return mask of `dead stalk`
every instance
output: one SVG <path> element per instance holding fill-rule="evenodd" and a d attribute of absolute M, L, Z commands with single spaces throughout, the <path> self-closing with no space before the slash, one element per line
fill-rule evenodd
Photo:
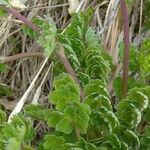
<path fill-rule="evenodd" d="M 123 70 L 123 74 L 122 89 L 122 98 L 126 98 L 127 94 L 128 78 L 129 61 L 129 47 L 130 43 L 129 36 L 129 25 L 128 14 L 126 5 L 125 0 L 120 0 L 121 4 L 122 15 L 123 17 L 124 33 L 124 55 Z"/>

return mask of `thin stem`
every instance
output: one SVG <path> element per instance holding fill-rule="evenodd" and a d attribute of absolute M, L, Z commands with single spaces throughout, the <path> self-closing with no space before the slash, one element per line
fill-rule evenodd
<path fill-rule="evenodd" d="M 80 139 L 80 132 L 78 128 L 76 127 L 75 126 L 75 131 L 77 140 L 79 141 Z"/>
<path fill-rule="evenodd" d="M 128 78 L 129 61 L 129 48 L 130 44 L 129 35 L 129 24 L 128 13 L 125 0 L 120 0 L 121 4 L 122 15 L 123 17 L 124 33 L 124 57 L 123 70 L 123 74 L 122 89 L 122 98 L 126 98 L 127 94 Z"/>
<path fill-rule="evenodd" d="M 29 20 L 23 16 L 18 12 L 14 9 L 9 7 L 5 7 L 4 5 L 0 5 L 0 9 L 2 9 L 9 13 L 13 15 L 18 19 L 23 22 L 28 26 L 34 30 L 35 31 L 39 32 L 41 30 Z"/>
<path fill-rule="evenodd" d="M 3 56 L 5 57 L 1 56 L 0 59 L 0 63 L 6 63 L 17 60 L 18 59 L 29 57 L 44 57 L 44 54 L 41 52 L 25 52 L 27 53 L 22 53 L 10 56 L 7 57 Z"/>
<path fill-rule="evenodd" d="M 84 99 L 84 95 L 82 89 L 80 85 L 80 83 L 75 72 L 69 62 L 69 61 L 64 52 L 64 49 L 62 45 L 60 43 L 59 46 L 57 53 L 56 51 L 58 57 L 59 57 L 61 62 L 63 63 L 66 70 L 66 71 L 70 73 L 77 85 L 78 84 L 80 88 L 80 95 L 82 101 Z"/>

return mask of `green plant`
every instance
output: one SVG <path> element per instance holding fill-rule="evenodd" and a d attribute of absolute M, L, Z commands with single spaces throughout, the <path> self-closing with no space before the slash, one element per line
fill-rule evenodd
<path fill-rule="evenodd" d="M 150 111 L 150 86 L 148 85 L 149 75 L 149 40 L 144 41 L 139 49 L 131 45 L 129 52 L 128 30 L 127 23 L 124 27 L 127 32 L 125 36 L 125 43 L 126 53 L 121 53 L 121 58 L 125 57 L 124 70 L 126 74 L 122 77 L 116 77 L 113 86 L 117 102 L 114 104 L 111 100 L 111 96 L 107 89 L 111 72 L 115 67 L 110 56 L 104 50 L 95 31 L 90 25 L 90 20 L 93 13 L 93 9 L 87 9 L 86 12 L 74 13 L 70 24 L 63 32 L 57 29 L 55 24 L 50 17 L 33 19 L 33 23 L 25 18 L 21 20 L 33 29 L 29 29 L 26 25 L 22 27 L 23 31 L 30 37 L 37 39 L 38 43 L 42 46 L 47 57 L 53 56 L 55 77 L 53 84 L 53 88 L 48 97 L 51 108 L 46 108 L 41 105 L 30 105 L 24 108 L 23 112 L 20 113 L 12 118 L 11 123 L 6 122 L 7 115 L 0 109 L 0 149 L 13 150 L 30 150 L 34 149 L 45 150 L 140 150 L 149 149 L 150 133 L 150 127 L 149 125 L 150 119 L 149 115 Z M 48 129 L 38 140 L 36 137 L 37 132 L 33 128 L 37 121 L 39 121 L 46 125 Z M 56 52 L 60 60 L 67 67 L 71 64 L 72 68 L 69 66 L 69 74 L 68 75 L 63 67 L 58 67 L 61 65 L 58 61 L 54 54 Z M 5 10 L 21 18 L 16 11 L 8 7 L 0 6 Z M 123 79 L 124 81 L 125 90 L 123 94 L 121 89 Z M 128 60 L 129 62 L 129 71 L 131 72 L 131 76 L 127 79 L 128 71 Z M 124 8 L 124 3 L 121 3 L 122 8 Z M 126 15 L 124 21 L 128 18 Z M 82 91 L 84 95 L 81 97 Z"/>
<path fill-rule="evenodd" d="M 32 128 L 32 124 L 30 120 L 31 119 L 26 119 L 22 116 L 14 117 L 12 123 L 8 124 L 4 121 L 6 120 L 1 118 L 1 125 L 0 134 L 1 132 L 0 139 L 0 147 L 1 149 L 14 150 L 19 150 L 20 148 L 25 149 L 31 150 L 34 149 L 30 144 L 30 142 L 34 137 L 34 129 Z M 0 113 L 4 116 L 6 115 L 4 114 Z"/>
<path fill-rule="evenodd" d="M 136 88 L 131 89 L 128 94 L 127 99 L 120 101 L 115 108 L 117 112 L 114 112 L 110 101 L 110 96 L 107 91 L 105 87 L 106 83 L 101 80 L 97 79 L 90 80 L 89 84 L 84 87 L 85 99 L 83 103 L 80 102 L 79 88 L 74 82 L 68 74 L 62 74 L 54 79 L 54 84 L 55 90 L 50 94 L 49 98 L 51 103 L 55 105 L 55 109 L 45 113 L 46 109 L 40 110 L 38 107 L 38 114 L 37 111 L 36 106 L 31 106 L 27 107 L 25 112 L 30 116 L 36 119 L 44 119 L 43 121 L 47 122 L 48 126 L 54 128 L 52 135 L 47 135 L 44 140 L 43 149 L 50 149 L 54 148 L 65 149 L 70 149 L 73 147 L 83 148 L 78 144 L 84 139 L 86 146 L 87 147 L 82 149 L 88 149 L 89 144 L 96 149 L 126 149 L 139 149 L 140 145 L 140 140 L 144 141 L 145 135 L 141 140 L 139 136 L 144 136 L 140 132 L 140 125 L 142 118 L 142 114 L 146 114 L 148 108 L 149 100 L 149 95 L 150 87 Z M 56 141 L 52 143 L 51 138 L 61 142 L 62 146 L 58 145 Z M 127 116 L 127 113 L 132 114 Z M 76 138 L 73 137 L 76 136 Z"/>

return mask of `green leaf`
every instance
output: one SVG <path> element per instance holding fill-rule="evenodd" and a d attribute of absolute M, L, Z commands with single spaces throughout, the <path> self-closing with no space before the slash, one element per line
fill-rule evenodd
<path fill-rule="evenodd" d="M 44 144 L 44 148 L 47 150 L 59 150 L 60 149 L 61 150 L 62 149 L 62 145 L 66 144 L 65 143 L 65 139 L 64 141 L 63 137 L 58 137 L 54 135 L 46 135 L 44 139 L 45 140 Z"/>
<path fill-rule="evenodd" d="M 93 144 L 88 141 L 88 142 L 84 140 L 86 139 L 81 138 L 80 139 L 77 145 L 84 150 L 97 150 L 97 147 Z"/>
<path fill-rule="evenodd" d="M 130 45 L 129 58 L 129 70 L 135 72 L 139 70 L 140 66 L 139 67 L 139 62 L 138 58 L 139 52 L 134 45 Z M 124 54 L 124 45 L 122 41 L 119 46 L 120 48 L 120 57 L 122 62 L 123 62 Z"/>
<path fill-rule="evenodd" d="M 71 22 L 68 27 L 64 30 L 63 34 L 57 36 L 59 40 L 63 45 L 65 49 L 65 52 L 72 66 L 76 72 L 80 81 L 82 85 L 82 86 L 88 83 L 89 79 L 89 75 L 84 72 L 84 64 L 85 66 L 84 58 L 84 54 L 85 46 L 84 39 L 86 31 L 90 22 L 89 22 L 92 15 L 92 11 L 91 9 L 87 9 L 86 12 L 75 13 L 72 15 Z M 82 67 L 83 69 L 83 70 L 81 69 Z"/>
<path fill-rule="evenodd" d="M 141 119 L 141 114 L 140 110 L 136 107 L 129 101 L 126 99 L 125 99 L 121 101 L 117 104 L 116 108 L 117 110 L 116 115 L 123 125 L 124 125 L 129 128 L 131 128 L 135 127 L 140 123 Z M 131 114 L 129 115 L 127 117 L 127 114 Z"/>
<path fill-rule="evenodd" d="M 63 114 L 59 112 L 55 111 L 51 112 L 51 113 L 47 119 L 48 121 L 47 122 L 50 127 L 56 127 L 56 126 L 58 123 L 62 118 L 62 116 Z"/>
<path fill-rule="evenodd" d="M 137 149 L 139 149 L 140 145 L 140 141 L 138 137 L 138 135 L 134 134 L 136 133 L 131 130 L 126 129 L 128 130 L 122 131 L 124 132 L 120 135 L 122 140 L 126 143 L 129 145 L 127 146 Z"/>
<path fill-rule="evenodd" d="M 77 128 L 81 131 L 81 133 L 85 134 L 87 130 L 89 119 L 90 119 L 89 116 L 90 111 L 88 105 L 84 104 L 80 104 L 79 102 L 73 102 L 69 104 L 65 107 L 64 114 L 62 118 L 58 123 L 56 126 L 56 130 L 59 131 L 63 132 L 67 134 L 71 133 L 71 132 Z"/>
<path fill-rule="evenodd" d="M 45 108 L 41 105 L 35 105 L 31 104 L 31 105 L 26 106 L 24 110 L 24 113 L 28 116 L 37 120 L 47 121 L 49 118 L 52 112 L 50 109 L 47 109 Z"/>
<path fill-rule="evenodd" d="M 149 12 L 150 12 L 149 8 L 150 4 L 150 1 L 144 1 L 143 6 L 144 4 L 143 10 L 143 14 L 145 17 L 143 24 L 143 31 L 145 31 L 149 30 L 150 26 Z"/>
<path fill-rule="evenodd" d="M 118 76 L 117 78 L 116 76 L 113 82 L 113 86 L 115 93 L 115 94 L 117 97 L 117 98 L 121 99 L 122 96 L 121 89 L 122 78 Z"/>
<path fill-rule="evenodd" d="M 149 47 L 150 43 L 149 39 L 147 40 L 145 40 L 142 44 L 141 49 L 140 47 L 139 60 L 140 68 L 140 72 L 143 78 L 148 79 L 150 78 L 150 52 Z"/>
<path fill-rule="evenodd" d="M 150 136 L 143 136 L 140 140 L 141 145 L 143 146 L 143 144 L 146 148 L 146 149 L 150 147 Z"/>
<path fill-rule="evenodd" d="M 36 38 L 38 36 L 37 33 L 27 26 L 25 25 L 23 25 L 22 28 L 24 33 L 30 37 L 32 38 Z"/>
<path fill-rule="evenodd" d="M 100 147 L 100 148 L 104 148 L 114 150 L 119 149 L 117 150 L 121 150 L 121 142 L 118 137 L 118 136 L 114 134 L 111 134 L 103 138 L 103 142 Z"/>
<path fill-rule="evenodd" d="M 129 69 L 130 71 L 135 72 L 139 70 L 139 65 L 138 56 L 138 52 L 135 47 L 136 46 L 131 45 L 133 46 L 130 46 L 129 60 Z"/>
<path fill-rule="evenodd" d="M 7 124 L 5 124 L 5 125 L 2 129 L 3 134 L 6 138 L 10 139 L 8 138 L 15 137 L 16 139 L 17 135 L 16 130 L 14 127 Z"/>
<path fill-rule="evenodd" d="M 56 105 L 56 109 L 60 111 L 64 111 L 64 110 L 68 103 L 70 103 L 74 101 L 79 102 L 80 100 L 80 90 L 78 86 L 71 77 L 71 76 L 66 74 L 63 74 L 59 75 L 59 76 L 55 78 L 54 82 L 54 86 L 56 90 L 49 94 L 49 98 L 52 103 Z"/>
<path fill-rule="evenodd" d="M 21 146 L 20 141 L 16 141 L 18 140 L 14 138 L 10 138 L 9 140 L 8 138 L 8 144 L 7 142 L 6 150 L 20 150 Z"/>
<path fill-rule="evenodd" d="M 94 93 L 96 93 L 100 95 L 102 95 L 108 98 L 110 98 L 110 96 L 106 88 L 100 85 L 99 86 L 95 84 L 89 84 L 84 87 L 84 92 L 86 96 L 90 95 Z"/>
<path fill-rule="evenodd" d="M 1 9 L 0 10 L 0 17 L 4 17 L 7 13 L 5 10 Z"/>
<path fill-rule="evenodd" d="M 143 117 L 144 115 L 144 120 L 150 122 L 150 114 L 149 116 L 150 112 L 150 106 L 148 106 L 148 107 L 145 111 L 144 109 L 144 114 Z"/>
<path fill-rule="evenodd" d="M 121 141 L 121 150 L 129 150 L 129 147 L 126 143 Z"/>
<path fill-rule="evenodd" d="M 13 89 L 9 86 L 5 84 L 0 83 L 0 97 L 3 96 L 11 96 L 13 93 Z"/>
<path fill-rule="evenodd" d="M 2 124 L 2 123 L 7 121 L 7 116 L 5 112 L 0 109 L 0 124 Z"/>
<path fill-rule="evenodd" d="M 62 89 L 60 88 L 68 83 L 70 83 L 75 84 L 75 83 L 71 76 L 67 74 L 63 73 L 63 74 L 58 75 L 60 76 L 55 77 L 54 82 L 53 84 L 55 89 Z M 77 89 L 76 93 L 77 92 L 76 94 L 80 93 L 79 92 Z"/>
<path fill-rule="evenodd" d="M 67 56 L 71 64 L 75 71 L 77 71 L 79 69 L 80 65 L 79 59 L 78 58 L 74 50 L 73 49 L 72 45 L 71 44 L 70 38 L 69 38 L 65 35 L 63 34 L 59 34 L 61 35 L 57 35 L 57 37 L 62 44 L 64 48 L 66 56 Z"/>
<path fill-rule="evenodd" d="M 102 56 L 107 64 L 107 66 L 111 67 L 108 69 L 112 70 L 116 69 L 115 68 L 115 65 L 113 64 L 113 60 L 110 54 L 108 53 L 104 50 L 102 50 Z M 108 70 L 108 71 L 109 71 L 109 70 Z"/>
<path fill-rule="evenodd" d="M 121 99 L 122 97 L 121 91 L 122 87 L 122 77 L 121 76 L 117 76 L 117 78 L 116 76 L 113 82 L 113 86 L 115 93 L 115 94 L 117 97 L 117 98 Z M 132 89 L 137 87 L 138 88 L 144 88 L 146 85 L 143 81 L 137 80 L 132 77 L 129 77 L 128 80 L 128 91 Z"/>
<path fill-rule="evenodd" d="M 100 95 L 96 93 L 92 93 L 94 94 L 90 94 L 89 97 L 88 95 L 84 101 L 84 103 L 88 104 L 88 105 L 93 109 L 99 110 L 99 108 L 104 107 L 111 111 L 112 111 L 112 108 L 110 100 L 105 96 L 104 95 Z"/>
<path fill-rule="evenodd" d="M 104 59 L 101 53 L 102 52 L 102 48 L 99 43 L 99 41 L 97 35 L 96 35 L 94 30 L 91 28 L 90 28 L 86 31 L 85 38 L 85 42 L 86 48 L 85 50 L 83 59 L 85 60 L 86 68 L 85 72 L 91 76 L 91 78 L 92 78 L 96 79 L 94 78 L 102 79 L 104 82 L 106 78 L 107 77 L 110 65 L 109 66 L 109 61 L 105 60 Z"/>
<path fill-rule="evenodd" d="M 148 125 L 146 125 L 146 128 L 145 126 L 143 134 L 149 136 L 150 136 L 150 126 Z"/>
<path fill-rule="evenodd" d="M 33 139 L 35 134 L 35 130 L 33 129 L 31 120 L 30 119 L 25 117 L 21 115 L 19 116 L 13 117 L 12 121 L 12 125 L 18 130 L 20 130 L 17 132 L 21 133 L 19 135 L 19 140 L 22 134 L 22 137 L 24 141 L 24 142 L 28 142 L 32 140 Z M 21 127 L 18 127 L 19 126 Z"/>
<path fill-rule="evenodd" d="M 34 148 L 28 145 L 23 145 L 23 149 L 26 150 L 36 150 Z"/>
<path fill-rule="evenodd" d="M 71 120 L 69 119 L 71 118 L 65 118 L 63 119 L 62 119 L 58 122 L 56 126 L 56 130 L 59 131 L 63 132 L 67 134 L 70 134 L 71 133 L 73 129 L 73 125 Z"/>
<path fill-rule="evenodd" d="M 129 6 L 131 6 L 133 4 L 134 0 L 126 0 L 126 4 Z"/>
<path fill-rule="evenodd" d="M 38 38 L 39 33 L 38 33 L 26 25 L 24 24 L 23 23 L 22 28 L 23 32 L 29 36 L 30 37 L 36 39 Z M 42 26 L 43 22 L 44 21 L 39 18 L 34 18 L 30 21 L 32 21 L 32 23 L 39 27 Z"/>
<path fill-rule="evenodd" d="M 90 79 L 89 75 L 85 73 L 79 71 L 78 73 L 77 71 L 77 76 L 80 81 L 80 82 L 82 86 L 83 87 L 89 83 Z"/>
<path fill-rule="evenodd" d="M 62 111 L 64 110 L 67 104 L 73 101 L 79 101 L 80 99 L 79 95 L 76 94 L 71 91 L 71 87 L 75 86 L 68 83 L 66 86 L 62 87 L 62 88 L 61 90 L 57 90 L 52 93 L 50 93 L 49 97 L 51 102 L 54 104 L 56 104 L 56 109 Z"/>
<path fill-rule="evenodd" d="M 0 73 L 5 73 L 7 69 L 7 65 L 5 64 L 0 64 Z"/>
<path fill-rule="evenodd" d="M 56 40 L 55 40 L 57 33 L 57 29 L 54 22 L 51 18 L 47 17 L 46 16 L 44 21 L 43 19 L 43 24 L 41 25 L 40 26 L 41 29 L 43 29 L 41 32 L 39 37 L 38 40 L 39 45 L 43 47 L 45 50 L 46 55 L 50 56 L 51 54 L 54 50 L 56 46 Z"/>
<path fill-rule="evenodd" d="M 105 61 L 101 55 L 100 50 L 99 48 L 98 50 L 96 46 L 96 48 L 90 47 L 92 48 L 87 48 L 84 56 L 85 61 L 86 65 L 87 68 L 86 68 L 85 72 L 91 76 L 91 78 L 95 79 L 97 78 L 102 80 L 105 81 L 106 76 L 107 78 L 108 68 L 110 66 L 107 66 L 107 62 Z"/>
<path fill-rule="evenodd" d="M 136 91 L 133 89 L 134 90 L 130 90 L 128 94 L 128 97 L 127 97 L 129 101 L 135 105 L 136 105 L 137 108 L 141 111 L 142 111 L 148 107 L 148 102 L 149 104 L 148 97 L 146 95 L 139 91 Z"/>
<path fill-rule="evenodd" d="M 119 122 L 117 118 L 113 112 L 106 109 L 106 108 L 103 107 L 98 110 L 100 111 L 95 111 L 93 110 L 90 117 L 91 117 L 90 122 L 93 128 L 92 129 L 96 127 L 96 131 L 94 132 L 103 132 L 103 134 L 112 133 L 113 129 L 114 131 L 115 129 L 119 124 Z"/>
<path fill-rule="evenodd" d="M 98 36 L 96 35 L 94 30 L 91 28 L 89 28 L 86 32 L 85 36 L 85 40 L 87 43 L 86 44 L 91 47 L 94 46 L 94 47 L 98 46 L 99 48 L 99 42 L 98 44 L 99 39 L 98 41 Z"/>
<path fill-rule="evenodd" d="M 107 83 L 106 82 L 99 79 L 92 79 L 94 80 L 90 80 L 90 84 L 94 84 L 98 86 L 100 86 L 98 85 L 102 86 L 106 87 L 107 85 Z"/>
<path fill-rule="evenodd" d="M 31 142 L 31 141 L 34 137 L 34 128 L 33 130 L 32 125 L 30 121 L 28 120 L 30 119 L 26 119 L 22 117 L 15 116 L 14 118 L 13 116 L 12 122 L 8 124 L 9 123 L 4 123 L 2 126 L 1 132 L 2 136 L 2 140 L 0 136 L 0 138 L 2 142 L 6 147 L 6 149 L 10 150 L 15 149 L 13 150 L 17 149 L 20 150 L 20 146 L 23 144 L 30 142 Z M 12 145 L 12 149 L 11 147 Z"/>

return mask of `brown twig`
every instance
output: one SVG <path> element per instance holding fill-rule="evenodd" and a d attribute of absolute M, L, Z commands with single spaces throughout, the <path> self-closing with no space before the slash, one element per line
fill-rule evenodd
<path fill-rule="evenodd" d="M 121 4 L 122 15 L 123 17 L 124 33 L 124 57 L 123 70 L 123 74 L 122 89 L 122 98 L 126 98 L 127 94 L 128 78 L 129 61 L 129 48 L 130 44 L 129 35 L 129 22 L 127 9 L 125 0 L 120 0 Z"/>
<path fill-rule="evenodd" d="M 15 18 L 16 18 L 23 22 L 28 26 L 34 30 L 35 31 L 39 32 L 40 30 L 40 28 L 39 28 L 35 25 L 29 20 L 23 16 L 18 12 L 16 10 L 9 7 L 3 6 L 5 5 L 0 5 L 0 9 L 2 9 L 11 14 L 15 16 Z"/>
<path fill-rule="evenodd" d="M 44 53 L 40 52 L 25 52 L 27 53 L 22 53 L 10 56 L 4 57 L 6 56 L 3 57 L 2 55 L 0 58 L 0 63 L 6 63 L 17 60 L 18 59 L 29 57 L 44 57 Z"/>

